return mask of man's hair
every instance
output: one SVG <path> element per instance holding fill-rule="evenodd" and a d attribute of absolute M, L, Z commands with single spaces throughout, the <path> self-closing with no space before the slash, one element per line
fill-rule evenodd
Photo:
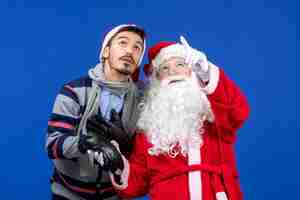
<path fill-rule="evenodd" d="M 111 44 L 111 42 L 119 33 L 124 32 L 126 31 L 135 33 L 140 36 L 143 41 L 144 42 L 146 35 L 145 31 L 141 28 L 136 26 L 127 26 L 129 27 L 124 27 L 122 28 L 115 34 L 114 35 L 109 41 L 107 45 L 108 46 L 112 45 Z"/>

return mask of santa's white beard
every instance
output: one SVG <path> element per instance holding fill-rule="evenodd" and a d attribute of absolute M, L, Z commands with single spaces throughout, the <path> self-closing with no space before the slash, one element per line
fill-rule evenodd
<path fill-rule="evenodd" d="M 197 145 L 201 145 L 203 129 L 202 130 L 203 123 L 206 119 L 211 120 L 213 119 L 213 115 L 211 111 L 210 104 L 206 96 L 200 88 L 198 83 L 190 79 L 187 81 L 181 81 L 170 84 L 166 86 L 161 86 L 159 82 L 157 81 L 152 82 L 152 86 L 148 91 L 138 123 L 138 127 L 145 132 L 148 140 L 153 145 L 149 150 L 150 155 L 168 154 L 174 158 L 178 153 L 182 153 L 185 156 L 188 151 L 189 146 Z"/>

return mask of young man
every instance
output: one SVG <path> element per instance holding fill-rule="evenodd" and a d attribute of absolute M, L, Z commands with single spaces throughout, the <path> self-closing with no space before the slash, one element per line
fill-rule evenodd
<path fill-rule="evenodd" d="M 108 167 L 104 170 L 100 167 L 101 163 L 97 163 L 94 157 L 94 152 L 108 154 L 103 150 L 114 151 L 108 143 L 112 140 L 117 141 L 121 147 L 122 152 L 126 154 L 130 151 L 130 140 L 135 130 L 137 118 L 138 91 L 131 78 L 132 75 L 137 71 L 143 57 L 146 45 L 144 30 L 132 24 L 124 24 L 116 27 L 106 34 L 99 57 L 99 62 L 94 68 L 89 70 L 88 75 L 79 79 L 71 81 L 63 86 L 56 98 L 51 116 L 48 122 L 46 145 L 49 158 L 54 162 L 54 173 L 51 182 L 52 200 L 66 199 L 73 200 L 96 199 L 118 199 L 115 194 L 106 171 L 111 169 Z M 93 123 L 100 124 L 102 130 L 92 134 Z"/>
<path fill-rule="evenodd" d="M 163 200 L 167 199 L 178 200 L 242 200 L 242 194 L 240 190 L 234 152 L 234 146 L 237 129 L 241 127 L 248 115 L 249 109 L 246 99 L 237 86 L 227 77 L 222 69 L 208 62 L 205 54 L 189 46 L 185 39 L 181 36 L 181 43 L 161 42 L 149 49 L 149 55 L 151 70 L 145 70 L 152 72 L 149 88 L 142 106 L 143 108 L 137 124 L 141 131 L 136 134 L 133 151 L 128 162 L 123 156 L 124 166 L 121 177 L 121 184 L 115 183 L 113 174 L 111 177 L 113 184 L 121 196 L 129 198 L 149 194 L 150 200 Z"/>

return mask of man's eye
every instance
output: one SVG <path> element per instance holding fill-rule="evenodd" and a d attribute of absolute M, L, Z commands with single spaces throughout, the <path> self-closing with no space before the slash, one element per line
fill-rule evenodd
<path fill-rule="evenodd" d="M 139 52 L 141 49 L 141 47 L 137 45 L 133 47 L 135 48 L 134 49 Z"/>
<path fill-rule="evenodd" d="M 121 40 L 123 41 L 119 41 L 119 45 L 122 46 L 126 46 L 127 45 L 127 41 Z"/>

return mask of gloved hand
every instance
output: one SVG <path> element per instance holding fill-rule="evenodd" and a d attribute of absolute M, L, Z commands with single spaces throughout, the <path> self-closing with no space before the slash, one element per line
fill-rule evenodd
<path fill-rule="evenodd" d="M 109 141 L 104 139 L 105 138 L 96 138 L 95 139 L 93 135 L 80 135 L 79 144 L 78 142 L 78 147 L 81 153 L 85 153 L 87 152 L 91 153 L 95 153 L 95 155 L 101 155 L 101 160 L 99 160 L 99 156 L 95 156 L 96 162 L 97 160 L 99 164 L 104 170 L 113 172 L 114 173 L 119 170 L 123 170 L 124 166 L 124 165 L 121 154 L 117 148 Z"/>
<path fill-rule="evenodd" d="M 192 67 L 193 72 L 195 72 L 196 76 L 202 80 L 203 81 L 207 82 L 209 78 L 208 69 L 209 71 L 209 66 L 208 61 L 206 55 L 202 52 L 198 50 L 191 47 L 183 36 L 180 36 L 180 41 L 186 51 L 186 56 L 185 61 L 188 65 Z"/>
<path fill-rule="evenodd" d="M 111 142 L 104 145 L 103 146 L 102 150 L 98 151 L 100 150 L 94 152 L 94 157 L 95 159 L 104 170 L 108 171 L 113 175 L 115 179 L 118 184 L 121 184 L 121 176 L 125 166 L 124 160 L 125 158 L 120 152 L 118 144 L 114 141 Z"/>
<path fill-rule="evenodd" d="M 85 135 L 81 134 L 77 137 L 79 137 L 78 144 L 78 148 L 81 153 L 84 154 L 89 150 L 95 149 L 95 148 L 97 144 L 97 140 L 99 140 L 92 135 Z"/>
<path fill-rule="evenodd" d="M 121 153 L 118 150 L 112 143 L 103 141 L 99 143 L 93 150 L 95 153 L 95 158 L 96 160 L 103 169 L 104 170 L 109 171 L 115 174 L 115 173 L 118 174 L 124 169 L 124 165 Z"/>
<path fill-rule="evenodd" d="M 109 173 L 111 181 L 115 189 L 119 190 L 123 190 L 123 189 L 127 188 L 128 184 L 128 182 L 130 171 L 130 165 L 127 159 L 122 155 L 124 165 L 124 169 L 122 170 L 120 174 L 117 175 L 112 173 Z"/>
<path fill-rule="evenodd" d="M 114 140 L 119 144 L 121 151 L 121 152 L 125 154 L 129 152 L 131 148 L 131 145 L 129 136 L 124 129 L 122 121 L 117 112 L 113 109 L 112 108 L 111 115 L 111 121 L 109 122 L 105 121 L 102 116 L 97 115 L 92 117 L 93 118 L 88 119 L 87 124 L 87 131 L 97 133 L 101 135 L 107 139 L 109 141 Z"/>
<path fill-rule="evenodd" d="M 86 129 L 87 131 L 87 135 L 82 134 L 79 134 L 78 148 L 81 153 L 85 154 L 87 151 L 88 150 L 94 150 L 97 146 L 99 143 L 104 141 L 107 143 L 110 141 L 108 137 L 106 135 L 106 130 L 104 130 L 105 126 L 104 128 L 100 130 L 98 129 L 94 129 L 94 128 L 90 126 L 90 122 L 94 120 L 101 121 L 99 122 L 101 125 L 101 122 L 105 123 L 104 119 L 99 118 L 95 119 L 96 117 L 95 115 L 92 119 L 88 119 Z"/>
<path fill-rule="evenodd" d="M 79 134 L 78 148 L 81 153 L 85 154 L 86 152 L 95 154 L 94 155 L 94 159 L 96 160 L 103 170 L 109 171 L 113 173 L 114 174 L 118 174 L 123 170 L 124 166 L 124 165 L 121 154 L 117 148 L 110 142 L 111 140 L 107 137 L 107 130 L 106 126 L 101 126 L 101 130 L 95 128 L 87 123 L 87 135 Z"/>

